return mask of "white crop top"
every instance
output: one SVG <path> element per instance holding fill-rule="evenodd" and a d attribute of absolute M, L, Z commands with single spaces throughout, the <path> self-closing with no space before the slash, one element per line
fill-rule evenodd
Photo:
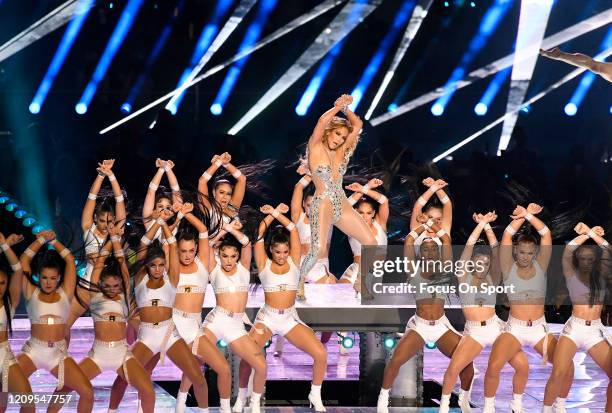
<path fill-rule="evenodd" d="M 224 273 L 219 264 L 211 271 L 209 279 L 215 293 L 216 294 L 230 292 L 248 292 L 250 281 L 250 272 L 238 261 L 236 271 L 233 275 L 228 275 Z"/>
<path fill-rule="evenodd" d="M 377 232 L 375 238 L 379 246 L 387 245 L 387 235 L 380 224 L 375 220 L 373 220 L 373 224 Z M 361 256 L 361 244 L 355 238 L 349 237 L 349 242 L 352 252 L 354 256 Z"/>
<path fill-rule="evenodd" d="M 462 292 L 461 288 L 458 292 L 460 300 L 463 307 L 471 308 L 476 307 L 495 308 L 496 299 L 496 295 L 480 291 L 480 285 L 472 285 L 473 280 L 473 276 L 471 273 L 467 273 L 464 277 L 459 279 L 459 283 L 472 287 L 469 292 Z M 493 286 L 493 282 L 488 273 L 485 281 L 487 286 Z M 478 289 L 474 292 L 472 289 Z"/>
<path fill-rule="evenodd" d="M 70 302 L 66 294 L 62 288 L 58 288 L 57 291 L 60 296 L 60 300 L 53 303 L 48 303 L 44 302 L 39 299 L 40 289 L 36 288 L 29 299 L 26 304 L 26 309 L 31 322 L 31 324 L 64 324 L 66 323 L 70 313 Z"/>
<path fill-rule="evenodd" d="M 167 274 L 165 272 L 163 276 L 164 283 L 160 288 L 152 289 L 147 287 L 147 283 L 150 275 L 146 274 L 141 281 L 135 288 L 135 297 L 137 305 L 140 308 L 148 307 L 152 306 L 173 308 L 173 304 L 175 299 L 176 289 L 172 285 Z"/>
<path fill-rule="evenodd" d="M 409 277 L 409 283 L 414 286 L 414 293 L 415 303 L 421 300 L 425 300 L 436 299 L 445 300 L 448 294 L 442 294 L 436 292 L 435 288 L 441 288 L 446 287 L 441 285 L 436 285 L 435 280 L 422 277 L 420 270 L 417 270 L 415 277 Z M 428 288 L 433 289 L 428 292 Z"/>
<path fill-rule="evenodd" d="M 209 278 L 209 274 L 201 260 L 196 256 L 194 261 L 197 268 L 196 272 L 192 273 L 180 273 L 180 276 L 176 292 L 179 293 L 205 293 Z"/>
<path fill-rule="evenodd" d="M 90 312 L 94 322 L 102 321 L 121 322 L 126 322 L 129 312 L 129 311 L 124 294 L 119 294 L 119 300 L 113 300 L 107 297 L 103 293 L 99 292 L 91 297 L 90 304 Z"/>
<path fill-rule="evenodd" d="M 566 284 L 571 300 L 573 304 L 589 304 L 590 300 L 590 291 L 589 286 L 584 284 L 579 278 L 575 272 L 570 277 L 566 278 Z M 594 303 L 595 305 L 603 303 L 605 295 L 605 283 L 602 279 L 600 283 L 600 288 L 599 292 L 598 297 L 595 297 Z"/>
<path fill-rule="evenodd" d="M 85 249 L 86 255 L 97 254 L 102 248 L 107 240 L 108 236 L 99 237 L 96 233 L 97 228 L 95 224 L 93 224 L 88 230 L 83 233 L 83 237 L 85 245 Z"/>
<path fill-rule="evenodd" d="M 546 298 L 546 277 L 544 272 L 538 262 L 534 259 L 533 264 L 535 271 L 535 275 L 529 279 L 521 279 L 518 275 L 516 262 L 513 262 L 510 272 L 504 281 L 505 286 L 514 286 L 514 294 L 510 290 L 507 294 L 509 301 L 515 301 Z"/>
<path fill-rule="evenodd" d="M 259 277 L 265 293 L 266 292 L 291 291 L 296 291 L 298 286 L 299 276 L 299 269 L 289 256 L 288 261 L 290 268 L 286 273 L 282 274 L 274 273 L 271 269 L 272 260 L 266 259 L 265 268 L 260 272 Z"/>

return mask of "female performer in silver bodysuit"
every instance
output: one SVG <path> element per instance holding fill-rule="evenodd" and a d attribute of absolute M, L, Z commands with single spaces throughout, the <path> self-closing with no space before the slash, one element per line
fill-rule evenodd
<path fill-rule="evenodd" d="M 307 151 L 307 161 L 316 190 L 311 206 L 310 214 L 311 240 L 311 247 L 300 268 L 300 281 L 297 296 L 300 300 L 305 300 L 304 287 L 305 276 L 315 264 L 318 258 L 322 258 L 327 250 L 321 246 L 321 240 L 326 240 L 330 226 L 333 224 L 350 237 L 354 238 L 363 245 L 377 245 L 376 239 L 361 216 L 355 211 L 347 200 L 342 185 L 342 180 L 347 168 L 348 162 L 355 149 L 362 126 L 362 121 L 348 107 L 352 102 L 352 97 L 348 95 L 343 95 L 335 101 L 333 108 L 324 113 L 319 119 L 315 128 L 308 142 Z M 346 115 L 348 119 L 340 118 L 335 115 L 341 111 Z"/>

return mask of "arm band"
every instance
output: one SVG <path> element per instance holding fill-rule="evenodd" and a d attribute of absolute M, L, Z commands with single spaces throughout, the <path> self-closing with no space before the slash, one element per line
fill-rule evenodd
<path fill-rule="evenodd" d="M 587 232 L 588 237 L 592 238 L 597 235 L 592 231 L 594 230 L 590 229 L 588 233 Z"/>
<path fill-rule="evenodd" d="M 99 177 L 103 179 L 107 176 L 102 173 L 98 172 L 97 177 Z"/>
<path fill-rule="evenodd" d="M 495 241 L 495 242 L 490 244 L 490 248 L 495 248 L 499 246 L 499 242 Z"/>
<path fill-rule="evenodd" d="M 41 237 L 37 237 L 36 241 L 42 245 L 45 245 L 47 242 L 45 238 Z"/>
<path fill-rule="evenodd" d="M 255 242 L 258 243 L 264 242 L 264 238 L 262 238 L 264 237 L 260 238 Z"/>
<path fill-rule="evenodd" d="M 159 186 L 153 182 L 150 182 L 149 187 L 151 189 L 155 191 L 157 190 Z"/>
<path fill-rule="evenodd" d="M 212 177 L 211 173 L 210 175 L 206 170 L 202 175 L 202 177 L 203 177 L 205 181 L 209 181 Z"/>
<path fill-rule="evenodd" d="M 147 246 L 151 244 L 152 242 L 152 240 L 151 240 L 144 235 L 140 240 L 143 245 Z"/>
<path fill-rule="evenodd" d="M 540 235 L 544 235 L 550 232 L 548 227 L 546 226 L 545 225 L 542 229 L 538 230 L 538 232 Z"/>
<path fill-rule="evenodd" d="M 381 195 L 378 200 L 377 202 L 380 204 L 383 204 L 387 202 L 388 200 L 388 199 L 385 195 Z"/>
<path fill-rule="evenodd" d="M 527 213 L 524 217 L 529 223 L 534 217 L 531 213 Z"/>
<path fill-rule="evenodd" d="M 471 246 L 476 244 L 475 243 L 479 240 L 477 238 L 473 237 L 469 237 L 466 244 Z"/>
<path fill-rule="evenodd" d="M 441 238 L 445 235 L 447 234 L 445 230 L 441 229 L 437 232 L 436 231 L 436 236 L 440 238 Z"/>
<path fill-rule="evenodd" d="M 410 236 L 414 239 L 416 240 L 417 239 L 419 235 L 416 231 L 412 230 L 411 232 L 410 230 L 409 236 Z"/>
<path fill-rule="evenodd" d="M 232 175 L 235 179 L 237 179 L 242 176 L 242 172 L 240 170 L 236 170 Z"/>
<path fill-rule="evenodd" d="M 181 212 L 183 211 L 179 211 L 177 214 L 177 219 L 182 219 L 185 215 Z"/>
<path fill-rule="evenodd" d="M 492 231 L 492 227 L 491 227 L 490 223 L 487 223 L 484 227 L 485 231 Z"/>
<path fill-rule="evenodd" d="M 122 238 L 120 237 L 122 236 L 117 235 L 113 235 L 110 237 L 112 242 L 118 242 L 120 243 Z"/>
<path fill-rule="evenodd" d="M 198 238 L 201 239 L 208 239 L 209 235 L 207 230 L 206 232 L 201 232 L 198 234 Z"/>
<path fill-rule="evenodd" d="M 95 200 L 97 199 L 97 195 L 92 193 L 89 193 L 87 198 L 90 200 L 96 201 Z"/>
<path fill-rule="evenodd" d="M 69 249 L 68 248 L 64 248 L 60 253 L 60 255 L 63 259 L 64 258 L 70 254 L 71 253 Z"/>
<path fill-rule="evenodd" d="M 307 185 L 311 182 L 305 177 L 303 177 L 298 181 L 301 186 L 304 187 L 309 186 Z"/>
<path fill-rule="evenodd" d="M 440 202 L 443 204 L 446 204 L 451 201 L 450 200 L 448 196 L 443 196 L 445 197 L 440 198 Z"/>
<path fill-rule="evenodd" d="M 607 249 L 609 246 L 609 242 L 604 240 L 600 245 L 601 248 L 603 249 Z"/>
<path fill-rule="evenodd" d="M 506 232 L 510 234 L 512 236 L 516 234 L 516 230 L 510 225 L 509 225 L 505 228 L 504 232 Z"/>
<path fill-rule="evenodd" d="M 349 197 L 348 200 L 350 205 L 353 206 L 358 202 L 355 198 L 351 197 Z"/>
<path fill-rule="evenodd" d="M 217 168 L 221 167 L 222 163 L 222 161 L 218 159 L 214 162 L 214 164 Z"/>
<path fill-rule="evenodd" d="M 100 251 L 99 255 L 103 257 L 105 257 L 111 254 L 110 253 L 108 250 L 104 249 Z"/>
<path fill-rule="evenodd" d="M 421 195 L 417 200 L 417 204 L 419 204 L 421 206 L 425 206 L 427 202 L 427 200 L 425 200 Z"/>
<path fill-rule="evenodd" d="M 249 242 L 249 237 L 243 234 L 238 241 L 239 241 L 242 246 L 246 246 Z"/>
<path fill-rule="evenodd" d="M 116 181 L 116 178 L 114 174 L 113 174 L 109 176 L 109 181 L 114 182 L 112 181 Z"/>
<path fill-rule="evenodd" d="M 579 244 L 574 240 L 570 240 L 572 241 L 568 242 L 567 247 L 569 249 L 572 251 L 576 250 Z"/>
<path fill-rule="evenodd" d="M 159 226 L 163 226 L 165 223 L 164 219 L 160 217 L 158 218 L 157 218 L 156 222 Z"/>
<path fill-rule="evenodd" d="M 289 223 L 289 224 L 284 227 L 289 231 L 292 231 L 296 227 L 294 223 L 292 222 Z"/>
<path fill-rule="evenodd" d="M 368 184 L 364 184 L 366 185 L 363 185 L 360 192 L 363 194 L 366 194 L 367 193 L 369 189 L 369 185 Z"/>
<path fill-rule="evenodd" d="M 123 250 L 117 250 L 115 251 L 114 251 L 113 255 L 116 257 L 124 257 L 125 255 Z"/>
<path fill-rule="evenodd" d="M 430 217 L 427 222 L 424 224 L 425 226 L 431 228 L 434 224 L 434 222 Z"/>
<path fill-rule="evenodd" d="M 173 236 L 170 237 L 166 239 L 166 240 L 168 244 L 171 244 L 176 243 L 176 238 Z"/>
<path fill-rule="evenodd" d="M 276 210 L 273 210 L 271 214 L 274 218 L 278 218 L 279 214 L 280 213 Z"/>
<path fill-rule="evenodd" d="M 11 269 L 14 271 L 18 271 L 22 269 L 22 267 L 20 263 L 19 262 L 15 264 L 13 264 L 11 265 Z"/>
<path fill-rule="evenodd" d="M 116 196 L 115 199 L 116 203 L 121 203 L 125 201 L 123 200 L 125 200 L 123 195 L 119 195 L 121 196 Z"/>
<path fill-rule="evenodd" d="M 7 243 L 2 243 L 4 244 L 0 244 L 0 248 L 5 252 L 9 250 L 10 248 Z"/>
<path fill-rule="evenodd" d="M 171 188 L 173 192 L 180 192 L 180 186 L 178 185 L 172 185 Z"/>

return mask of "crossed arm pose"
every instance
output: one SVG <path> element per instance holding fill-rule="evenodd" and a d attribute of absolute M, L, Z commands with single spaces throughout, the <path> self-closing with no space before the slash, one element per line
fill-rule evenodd
<path fill-rule="evenodd" d="M 575 226 L 576 237 L 565 246 L 562 261 L 563 273 L 572 304 L 572 315 L 565 325 L 556 347 L 553 362 L 553 369 L 546 386 L 544 398 L 544 412 L 552 412 L 552 404 L 563 388 L 566 372 L 571 369 L 572 361 L 577 350 L 587 351 L 592 358 L 606 373 L 609 380 L 607 394 L 606 411 L 612 411 L 612 338 L 600 319 L 606 293 L 606 288 L 611 272 L 610 261 L 611 257 L 609 243 L 603 238 L 604 230 L 599 226 L 591 228 L 581 222 Z M 590 240 L 595 243 L 584 244 Z"/>

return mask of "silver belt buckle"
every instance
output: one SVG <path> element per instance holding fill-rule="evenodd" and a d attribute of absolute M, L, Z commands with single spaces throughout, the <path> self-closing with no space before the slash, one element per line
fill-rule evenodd
<path fill-rule="evenodd" d="M 48 348 L 53 348 L 55 343 L 51 341 L 48 341 L 47 344 Z"/>
<path fill-rule="evenodd" d="M 587 326 L 591 326 L 592 320 L 585 320 L 585 325 Z"/>
<path fill-rule="evenodd" d="M 436 325 L 436 321 L 434 320 L 428 320 L 427 324 L 431 326 L 432 326 Z"/>
<path fill-rule="evenodd" d="M 527 321 L 527 326 L 531 327 L 532 325 L 533 327 L 533 322 L 534 321 L 531 320 Z"/>

